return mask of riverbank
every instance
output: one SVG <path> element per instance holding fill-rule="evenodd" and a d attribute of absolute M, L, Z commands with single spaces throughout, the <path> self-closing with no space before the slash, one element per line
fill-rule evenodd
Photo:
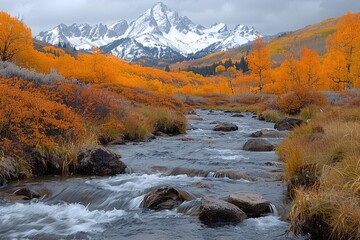
<path fill-rule="evenodd" d="M 360 239 L 360 233 L 360 149 L 360 110 L 358 97 L 357 93 L 345 92 L 339 95 L 328 93 L 328 101 L 334 104 L 318 106 L 312 105 L 299 108 L 295 117 L 306 122 L 290 133 L 288 138 L 277 147 L 277 152 L 285 167 L 284 178 L 287 184 L 288 193 L 292 201 L 292 210 L 290 216 L 291 226 L 290 230 L 299 235 L 311 234 L 314 239 Z M 272 110 L 265 107 L 270 105 L 263 102 L 256 102 L 250 108 L 246 105 L 228 101 L 225 105 L 220 104 L 210 109 L 227 109 L 233 112 L 246 111 L 256 112 L 259 119 L 271 122 L 276 122 L 287 115 L 277 110 Z"/>
<path fill-rule="evenodd" d="M 43 74 L 22 68 L 7 62 L 0 62 L 0 185 L 8 180 L 23 179 L 39 176 L 54 175 L 71 175 L 79 172 L 78 154 L 85 146 L 92 145 L 119 143 L 147 139 L 154 133 L 170 134 L 184 134 L 186 129 L 185 106 L 181 101 L 171 96 L 114 83 L 88 84 L 75 80 L 68 80 L 55 73 Z"/>
<path fill-rule="evenodd" d="M 290 216 L 292 230 L 298 234 L 310 233 L 314 239 L 360 239 L 360 106 L 344 106 L 306 109 L 308 118 L 307 124 L 295 129 L 284 142 L 276 148 L 281 160 L 285 163 L 285 179 L 288 183 L 289 193 L 293 197 L 292 210 Z"/>
<path fill-rule="evenodd" d="M 17 238 L 46 238 L 72 238 L 117 239 L 121 238 L 134 239 L 144 238 L 149 239 L 160 239 L 164 238 L 181 239 L 237 239 L 240 235 L 246 239 L 263 240 L 281 235 L 278 239 L 295 239 L 284 234 L 290 225 L 285 219 L 290 206 L 285 195 L 286 188 L 281 179 L 283 164 L 278 162 L 274 151 L 262 152 L 252 152 L 242 150 L 243 145 L 249 140 L 252 133 L 265 129 L 273 128 L 273 124 L 255 119 L 251 113 L 244 113 L 244 117 L 233 117 L 234 113 L 227 113 L 216 111 L 200 110 L 196 120 L 189 116 L 189 122 L 193 127 L 186 135 L 156 138 L 150 142 L 137 142 L 111 147 L 112 150 L 121 154 L 121 160 L 129 167 L 130 173 L 108 177 L 82 178 L 72 178 L 61 181 L 54 179 L 15 184 L 2 189 L 1 194 L 0 206 L 1 217 L 8 219 L 2 227 L 1 237 L 5 239 L 10 237 Z M 213 228 L 203 224 L 192 207 L 196 207 L 203 196 L 210 196 L 219 200 L 225 200 L 232 194 L 238 192 L 254 192 L 260 194 L 272 204 L 274 212 L 264 214 L 259 218 L 249 218 L 237 224 L 228 224 Z M 153 190 L 165 186 L 169 186 L 187 193 L 194 200 L 185 202 L 177 208 L 167 210 L 155 211 L 142 208 L 141 204 L 145 196 Z M 40 199 L 12 201 L 3 198 L 4 194 L 10 193 L 24 186 L 35 192 L 46 193 Z M 216 122 L 232 122 L 240 129 L 230 132 L 213 131 Z M 275 138 L 267 138 L 271 143 L 275 144 L 281 139 Z M 27 231 L 34 228 L 37 231 Z"/>

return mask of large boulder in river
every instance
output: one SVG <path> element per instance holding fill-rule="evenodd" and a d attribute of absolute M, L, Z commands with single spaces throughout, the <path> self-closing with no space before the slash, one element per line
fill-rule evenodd
<path fill-rule="evenodd" d="M 229 123 L 223 122 L 225 123 L 220 123 L 213 128 L 214 131 L 220 131 L 227 132 L 234 131 L 238 130 L 238 129 L 237 125 L 230 123 Z"/>
<path fill-rule="evenodd" d="M 243 149 L 243 150 L 250 151 L 260 152 L 263 151 L 273 151 L 275 148 L 275 146 L 271 144 L 271 143 L 264 139 L 250 139 L 244 144 Z"/>
<path fill-rule="evenodd" d="M 147 208 L 155 210 L 172 209 L 179 206 L 180 204 L 186 200 L 191 200 L 190 196 L 171 187 L 161 187 L 163 188 L 156 189 L 150 192 L 144 197 L 143 206 L 145 208 Z"/>
<path fill-rule="evenodd" d="M 246 214 L 242 210 L 236 206 L 228 202 L 210 197 L 204 196 L 201 201 L 201 205 L 199 211 L 199 218 L 203 223 L 207 225 L 212 226 L 220 224 L 233 223 L 237 223 L 242 221 L 247 218 Z"/>
<path fill-rule="evenodd" d="M 94 175 L 103 176 L 119 174 L 124 173 L 127 166 L 120 160 L 121 156 L 118 154 L 104 147 L 100 146 L 88 146 L 81 149 L 78 154 L 77 158 L 79 165 L 78 169 L 78 173 L 88 175 Z"/>
<path fill-rule="evenodd" d="M 303 120 L 294 118 L 285 118 L 275 123 L 274 128 L 280 131 L 291 130 L 295 127 L 301 125 L 303 122 Z"/>
<path fill-rule="evenodd" d="M 267 200 L 263 198 L 263 196 L 257 193 L 242 192 L 238 192 L 230 195 L 228 201 L 229 202 L 235 205 L 245 212 L 248 217 L 260 217 L 262 214 L 270 212 L 270 202 Z"/>
<path fill-rule="evenodd" d="M 255 137 L 272 138 L 282 138 L 286 137 L 286 134 L 284 133 L 278 132 L 280 131 L 266 129 L 262 129 L 262 130 L 255 132 L 250 135 L 250 137 Z"/>

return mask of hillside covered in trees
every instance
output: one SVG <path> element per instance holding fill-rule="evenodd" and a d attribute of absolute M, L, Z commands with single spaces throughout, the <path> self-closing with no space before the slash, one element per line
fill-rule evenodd
<path fill-rule="evenodd" d="M 267 43 L 260 37 L 245 49 L 235 50 L 236 57 L 228 53 L 211 54 L 200 64 L 180 63 L 169 67 L 166 71 L 132 64 L 112 55 L 104 54 L 95 46 L 90 53 L 72 51 L 61 46 L 53 46 L 37 42 L 34 47 L 31 30 L 21 21 L 5 12 L 0 13 L 0 183 L 10 179 L 21 179 L 35 176 L 76 174 L 80 167 L 77 161 L 78 152 L 85 146 L 151 139 L 154 135 L 173 135 L 185 133 L 188 124 L 184 115 L 192 111 L 192 107 L 199 107 L 254 111 L 270 122 L 281 117 L 298 116 L 309 122 L 290 133 L 289 138 L 278 146 L 277 151 L 285 166 L 285 179 L 293 185 L 294 203 L 290 217 L 292 230 L 296 233 L 311 232 L 307 223 L 322 222 L 326 228 L 323 232 L 330 231 L 333 239 L 356 239 L 360 237 L 359 226 L 359 133 L 360 43 L 360 14 L 350 12 L 340 18 L 328 20 L 295 32 L 286 34 Z"/>

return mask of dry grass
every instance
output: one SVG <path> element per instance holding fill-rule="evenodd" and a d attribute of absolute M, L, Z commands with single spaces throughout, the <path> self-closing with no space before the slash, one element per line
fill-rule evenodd
<path fill-rule="evenodd" d="M 1 182 L 6 181 L 4 180 L 14 178 L 18 177 L 18 168 L 17 168 L 15 160 L 12 158 L 1 156 L 0 159 L 0 184 L 1 186 Z"/>
<path fill-rule="evenodd" d="M 154 107 L 148 108 L 143 107 L 138 111 L 146 118 L 148 123 L 152 127 L 152 132 L 156 132 L 158 131 L 166 134 L 175 135 L 180 134 L 184 134 L 186 131 L 187 120 L 181 113 L 171 109 L 159 107 L 155 108 Z"/>
<path fill-rule="evenodd" d="M 297 128 L 290 134 L 288 139 L 278 146 L 277 151 L 280 157 L 285 163 L 285 179 L 292 183 L 297 183 L 295 193 L 292 211 L 290 216 L 292 228 L 295 233 L 311 233 L 314 239 L 360 239 L 360 107 L 329 107 L 322 110 L 311 109 L 311 119 L 307 125 Z M 302 174 L 302 181 L 294 181 Z"/>
<path fill-rule="evenodd" d="M 281 120 L 282 116 L 279 112 L 275 110 L 268 109 L 264 111 L 261 114 L 261 116 L 266 120 L 264 121 L 271 122 L 279 122 L 277 121 Z"/>

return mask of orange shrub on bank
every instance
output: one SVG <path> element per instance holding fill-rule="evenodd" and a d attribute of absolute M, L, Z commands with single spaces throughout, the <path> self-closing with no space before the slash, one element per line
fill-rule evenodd
<path fill-rule="evenodd" d="M 7 154 L 17 154 L 24 152 L 32 151 L 39 148 L 50 149 L 55 147 L 65 141 L 78 142 L 84 131 L 82 120 L 70 109 L 64 105 L 54 102 L 48 100 L 39 93 L 35 94 L 21 90 L 15 87 L 0 83 L 0 94 L 0 150 Z"/>
<path fill-rule="evenodd" d="M 294 115 L 300 113 L 301 109 L 307 106 L 312 105 L 323 105 L 327 104 L 327 102 L 326 97 L 322 94 L 318 92 L 311 92 L 305 89 L 300 89 L 291 93 L 278 97 L 277 103 L 276 104 L 280 111 L 286 114 Z"/>

